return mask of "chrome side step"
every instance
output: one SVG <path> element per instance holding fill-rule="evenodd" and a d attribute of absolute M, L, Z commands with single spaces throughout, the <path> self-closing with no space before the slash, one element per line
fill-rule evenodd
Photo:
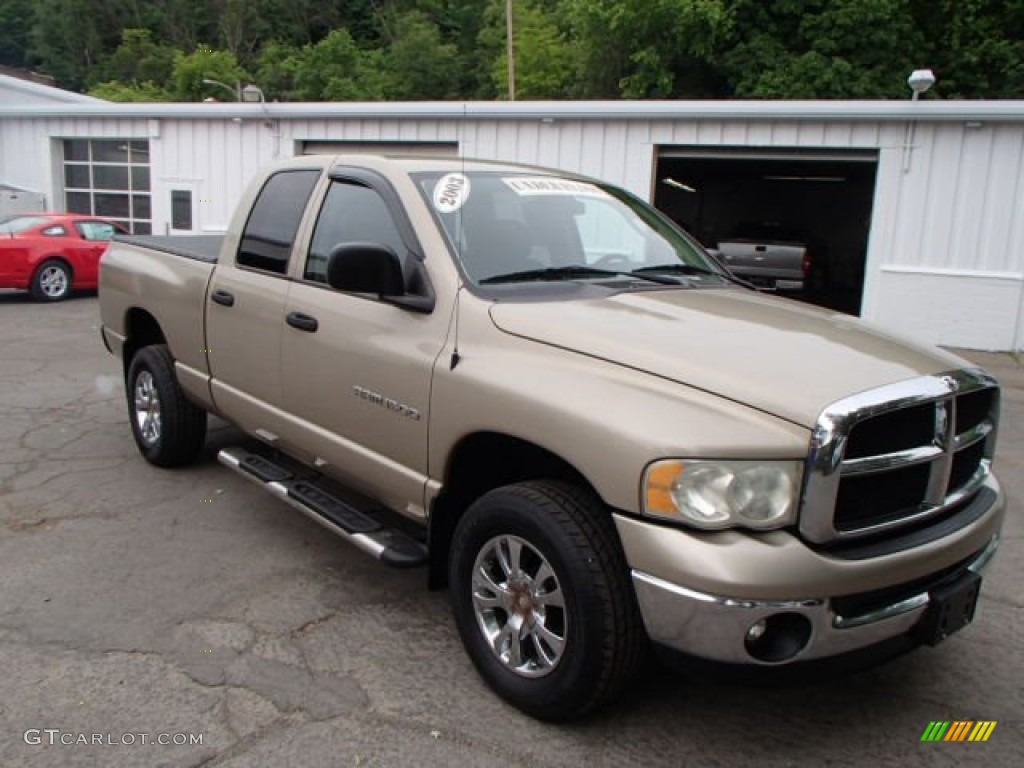
<path fill-rule="evenodd" d="M 400 568 L 410 568 L 426 564 L 428 558 L 426 546 L 396 529 L 386 527 L 374 517 L 329 493 L 312 482 L 298 477 L 290 470 L 262 456 L 237 447 L 220 450 L 218 461 L 247 479 L 263 487 L 312 519 L 389 566 Z"/>

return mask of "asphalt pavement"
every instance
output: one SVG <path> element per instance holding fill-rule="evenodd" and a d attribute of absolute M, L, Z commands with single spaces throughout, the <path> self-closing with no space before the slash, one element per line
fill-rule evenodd
<path fill-rule="evenodd" d="M 977 622 L 934 649 L 924 649 L 868 672 L 788 686 L 755 686 L 695 679 L 652 666 L 616 705 L 578 724 L 554 725 L 534 721 L 501 702 L 481 683 L 457 639 L 446 594 L 427 591 L 423 571 L 394 571 L 383 567 L 215 462 L 215 451 L 239 439 L 233 428 L 215 423 L 203 461 L 185 470 L 165 471 L 146 465 L 135 449 L 127 422 L 120 365 L 100 344 L 96 296 L 40 306 L 15 293 L 0 293 L 0 766 L 428 766 L 644 766 L 1019 766 L 1024 756 L 1024 592 L 1022 588 L 1024 468 L 1024 364 L 1008 354 L 968 354 L 998 377 L 1005 388 L 996 470 L 1011 500 L 1000 551 L 984 581 Z M 921 742 L 930 721 L 996 721 L 985 743 Z"/>

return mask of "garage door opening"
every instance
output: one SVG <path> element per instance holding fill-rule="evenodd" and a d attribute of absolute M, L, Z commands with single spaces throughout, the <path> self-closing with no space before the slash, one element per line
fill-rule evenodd
<path fill-rule="evenodd" d="M 803 245 L 808 253 L 815 283 L 785 294 L 848 313 L 859 314 L 863 291 L 864 273 L 878 159 L 876 151 L 793 151 L 664 147 L 659 149 L 654 194 L 655 205 L 713 250 L 723 243 L 764 241 Z M 780 294 L 791 284 L 779 282 Z"/>

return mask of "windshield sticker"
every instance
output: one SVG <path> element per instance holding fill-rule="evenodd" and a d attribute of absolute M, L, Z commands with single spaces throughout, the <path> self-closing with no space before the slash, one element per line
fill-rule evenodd
<path fill-rule="evenodd" d="M 550 177 L 513 177 L 501 179 L 507 186 L 521 196 L 550 195 L 568 195 L 577 196 L 608 197 L 609 195 L 601 189 L 593 184 L 566 179 Z"/>
<path fill-rule="evenodd" d="M 440 179 L 435 186 L 433 194 L 433 201 L 435 208 L 439 213 L 446 214 L 458 211 L 468 199 L 470 192 L 470 181 L 463 173 L 449 173 Z"/>

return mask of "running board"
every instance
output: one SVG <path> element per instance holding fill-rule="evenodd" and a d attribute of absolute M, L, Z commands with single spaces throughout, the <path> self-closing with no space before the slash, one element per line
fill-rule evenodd
<path fill-rule="evenodd" d="M 426 564 L 428 558 L 426 547 L 403 532 L 387 527 L 370 515 L 333 495 L 310 481 L 297 477 L 292 471 L 269 459 L 241 448 L 227 448 L 218 452 L 218 461 L 247 479 L 263 487 L 312 519 L 389 566 L 400 568 L 410 568 Z"/>

